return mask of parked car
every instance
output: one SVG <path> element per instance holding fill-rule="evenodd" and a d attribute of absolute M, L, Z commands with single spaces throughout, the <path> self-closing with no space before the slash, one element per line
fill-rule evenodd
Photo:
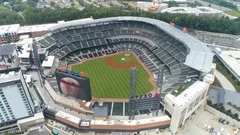
<path fill-rule="evenodd" d="M 211 128 L 211 126 L 209 124 L 206 129 L 208 132 Z"/>
<path fill-rule="evenodd" d="M 214 130 L 214 127 L 211 127 L 210 132 L 211 134 Z"/>
<path fill-rule="evenodd" d="M 224 128 L 221 128 L 220 131 L 223 132 L 224 130 Z"/>
<path fill-rule="evenodd" d="M 223 123 L 223 124 L 227 121 L 225 119 L 221 119 L 223 120 L 219 123 Z"/>
<path fill-rule="evenodd" d="M 218 121 L 220 122 L 224 119 L 220 117 Z"/>
<path fill-rule="evenodd" d="M 204 124 L 203 129 L 206 129 L 207 128 L 207 124 Z"/>

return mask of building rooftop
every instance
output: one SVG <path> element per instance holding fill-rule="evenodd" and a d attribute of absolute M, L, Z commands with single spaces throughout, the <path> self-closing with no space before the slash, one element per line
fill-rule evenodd
<path fill-rule="evenodd" d="M 45 59 L 42 63 L 42 67 L 51 68 L 53 65 L 55 57 L 53 56 L 47 56 L 46 61 Z"/>
<path fill-rule="evenodd" d="M 39 121 L 37 122 L 41 121 L 44 122 L 44 117 L 42 112 L 38 113 L 35 113 L 34 116 L 27 118 L 19 120 L 18 119 L 18 124 L 29 122 L 34 121 Z"/>
<path fill-rule="evenodd" d="M 222 51 L 222 54 L 230 55 L 229 56 L 237 59 L 240 60 L 240 51 Z"/>
<path fill-rule="evenodd" d="M 1 70 L 0 71 L 0 83 L 9 82 L 9 81 L 18 80 L 20 79 L 21 71 L 19 67 L 17 68 L 12 68 Z"/>
<path fill-rule="evenodd" d="M 18 24 L 12 24 L 10 25 L 1 25 L 0 28 L 0 34 L 11 33 L 17 33 L 20 27 L 20 25 Z"/>
<path fill-rule="evenodd" d="M 172 92 L 173 95 L 176 96 L 180 95 L 181 93 L 191 86 L 194 82 L 190 81 L 191 82 L 187 82 L 183 84 L 177 89 L 173 91 Z"/>
<path fill-rule="evenodd" d="M 91 121 L 91 125 L 117 125 L 132 126 L 144 124 L 150 124 L 156 122 L 161 122 L 170 120 L 170 118 L 166 115 L 162 116 L 152 118 L 148 118 L 136 120 L 93 120 Z"/>
<path fill-rule="evenodd" d="M 103 116 L 105 117 L 108 116 L 108 106 L 95 106 L 93 109 L 93 113 L 94 111 L 93 115 L 94 117 Z"/>
<path fill-rule="evenodd" d="M 31 43 L 32 45 L 33 39 L 31 38 L 26 39 L 22 40 L 19 44 L 22 48 L 23 50 L 22 51 L 18 53 L 18 57 L 21 58 L 29 58 L 31 48 L 30 47 Z"/>
<path fill-rule="evenodd" d="M 32 79 L 31 75 L 23 74 L 25 75 L 23 75 L 26 82 L 26 83 L 30 83 Z"/>
<path fill-rule="evenodd" d="M 124 17 L 114 17 L 98 19 L 91 20 L 87 20 L 68 22 L 57 25 L 54 26 L 49 29 L 52 31 L 57 31 L 61 29 L 66 28 L 76 27 L 80 25 L 92 24 L 115 21 L 136 21 L 148 23 L 154 25 L 167 34 L 173 37 L 189 49 L 187 57 L 184 64 L 195 69 L 206 73 L 210 72 L 212 64 L 213 56 L 213 54 L 206 44 L 202 42 L 188 34 L 174 27 L 169 24 L 162 21 L 157 20 L 149 18 L 139 17 L 134 17 L 126 16 Z"/>
<path fill-rule="evenodd" d="M 193 98 L 194 98 L 195 94 L 201 92 L 201 91 L 206 89 L 204 88 L 209 86 L 209 84 L 208 83 L 200 81 L 197 81 L 193 84 L 179 95 L 176 98 L 175 96 L 171 94 L 167 94 L 166 97 L 170 99 L 172 99 L 170 100 L 174 103 L 173 104 L 180 106 L 180 107 L 185 105 L 190 100 Z"/>
<path fill-rule="evenodd" d="M 57 24 L 58 23 L 50 23 L 52 24 L 47 24 L 33 25 L 25 26 L 21 26 L 18 32 L 18 34 L 28 33 L 33 32 L 45 31 L 49 31 L 49 29 L 48 28 L 53 26 Z"/>
<path fill-rule="evenodd" d="M 222 51 L 222 53 L 218 54 L 225 62 L 237 75 L 238 76 L 240 77 L 240 51 Z"/>
<path fill-rule="evenodd" d="M 189 7 L 169 7 L 171 8 L 164 9 L 160 12 L 165 13 L 165 12 L 172 13 L 178 13 L 189 14 L 193 14 L 197 15 L 202 14 L 206 13 L 204 14 L 210 13 L 210 14 L 214 13 L 218 13 L 222 14 L 223 12 L 219 10 L 213 9 L 215 8 L 205 7 L 195 7 L 197 8 Z"/>
<path fill-rule="evenodd" d="M 9 45 L 1 45 L 0 48 L 0 56 L 7 55 L 12 55 L 14 51 L 16 48 L 16 44 L 11 44 Z"/>
<path fill-rule="evenodd" d="M 68 120 L 69 121 L 70 121 L 76 124 L 80 124 L 79 123 L 81 119 L 72 115 L 70 115 L 70 114 L 60 111 L 55 115 L 57 116 Z"/>
<path fill-rule="evenodd" d="M 24 135 L 52 135 L 51 131 L 46 127 L 44 125 L 41 129 L 41 127 L 33 127 L 29 129 L 28 128 L 28 132 Z"/>
<path fill-rule="evenodd" d="M 163 0 L 163 2 L 176 1 L 174 2 L 181 3 L 187 3 L 189 1 L 187 0 Z"/>

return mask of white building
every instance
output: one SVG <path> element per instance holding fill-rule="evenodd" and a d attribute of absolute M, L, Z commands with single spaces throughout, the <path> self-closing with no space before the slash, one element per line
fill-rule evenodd
<path fill-rule="evenodd" d="M 190 118 L 190 117 L 199 107 L 205 103 L 208 95 L 207 94 L 210 87 L 210 83 L 198 81 L 197 81 L 179 95 L 177 96 L 171 95 L 173 94 L 168 94 L 166 95 L 164 100 L 165 102 L 165 109 L 171 116 L 171 121 L 170 128 L 173 133 L 176 133 L 178 130 L 178 128 L 184 125 L 186 120 Z"/>
<path fill-rule="evenodd" d="M 47 34 L 45 33 L 49 33 L 48 27 L 49 28 L 56 25 L 58 23 L 49 23 L 51 24 L 47 24 L 33 25 L 21 26 L 18 32 L 19 35 L 29 35 L 31 37 L 37 37 Z"/>
<path fill-rule="evenodd" d="M 31 48 L 30 48 L 32 44 L 33 41 L 32 38 L 27 38 L 29 39 L 25 39 L 20 42 L 19 41 L 19 46 L 23 47 L 22 48 L 21 52 L 18 53 L 18 57 L 20 61 L 20 65 L 27 67 L 31 66 L 30 65 L 30 56 Z"/>
<path fill-rule="evenodd" d="M 35 116 L 24 119 L 19 120 L 17 123 L 19 130 L 24 131 L 26 129 L 28 129 L 34 126 L 41 126 L 39 125 L 44 124 L 45 121 L 44 116 L 42 112 L 39 113 L 37 113 L 33 115 Z"/>
<path fill-rule="evenodd" d="M 1 45 L 0 48 L 0 70 L 3 69 L 11 68 L 12 66 L 12 68 L 18 66 L 19 63 L 18 62 L 17 55 L 16 44 L 11 44 L 9 45 Z"/>
<path fill-rule="evenodd" d="M 170 128 L 173 133 L 177 133 L 179 127 L 183 126 L 185 123 L 197 109 L 206 104 L 206 102 L 211 85 L 214 81 L 215 76 L 214 75 L 214 71 L 216 67 L 216 64 L 212 64 L 211 73 L 205 74 L 203 77 L 203 81 L 197 80 L 199 81 L 194 82 L 187 88 L 181 93 L 178 93 L 178 95 L 175 95 L 172 93 L 167 94 L 164 99 L 165 105 L 165 111 L 166 113 L 171 115 L 171 119 Z"/>
<path fill-rule="evenodd" d="M 194 8 L 190 7 L 170 7 L 172 8 L 168 8 L 161 11 L 163 13 L 169 13 L 178 14 L 176 13 L 181 14 L 186 14 L 190 15 L 203 16 L 208 16 L 221 17 L 223 16 L 223 12 L 219 10 L 213 9 L 215 8 L 205 7 L 198 7 Z"/>
<path fill-rule="evenodd" d="M 13 42 L 14 41 L 18 40 L 18 30 L 20 29 L 20 25 L 18 24 L 13 24 L 11 25 L 4 25 L 0 26 L 0 44 Z"/>
<path fill-rule="evenodd" d="M 33 116 L 34 112 L 34 107 L 33 102 L 26 84 L 22 73 L 20 69 L 21 68 L 14 68 L 10 69 L 2 70 L 0 72 L 0 120 L 0 125 L 4 125 L 4 124 L 8 125 L 8 123 L 32 116 Z"/>
<path fill-rule="evenodd" d="M 137 3 L 137 7 L 142 10 L 149 12 L 159 12 L 164 9 L 168 8 L 168 4 L 162 3 L 158 4 L 160 3 L 150 2 L 138 1 Z"/>
<path fill-rule="evenodd" d="M 186 3 L 194 1 L 192 0 L 159 0 L 162 2 L 172 2 L 173 1 L 177 3 Z"/>
<path fill-rule="evenodd" d="M 45 60 L 42 62 L 42 66 L 44 69 L 44 74 L 45 76 L 49 76 L 52 77 L 55 73 L 55 71 L 57 67 L 58 60 L 54 58 L 56 57 L 54 56 L 47 56 Z"/>
<path fill-rule="evenodd" d="M 219 59 L 229 70 L 235 77 L 237 79 L 240 81 L 240 51 L 223 51 L 219 48 L 215 48 L 216 55 Z"/>

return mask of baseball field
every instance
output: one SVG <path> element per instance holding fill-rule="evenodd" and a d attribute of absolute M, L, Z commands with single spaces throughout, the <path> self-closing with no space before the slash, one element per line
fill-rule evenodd
<path fill-rule="evenodd" d="M 91 90 L 92 96 L 96 97 L 97 98 L 129 98 L 129 93 L 130 85 L 129 87 L 130 81 L 129 83 L 130 75 L 130 68 L 133 67 L 137 67 L 137 78 L 136 93 L 139 95 L 143 95 L 151 91 L 154 87 L 153 83 L 149 81 L 150 74 L 149 76 L 149 74 L 146 70 L 140 63 L 140 62 L 133 53 L 129 52 L 121 52 L 123 53 L 112 54 L 112 55 L 96 58 L 90 59 L 78 64 L 75 64 L 71 66 L 72 70 L 76 71 L 77 72 L 85 72 L 86 74 L 90 79 Z"/>

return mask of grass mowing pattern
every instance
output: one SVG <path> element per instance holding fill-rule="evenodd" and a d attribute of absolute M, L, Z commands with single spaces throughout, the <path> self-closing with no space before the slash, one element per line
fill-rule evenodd
<path fill-rule="evenodd" d="M 102 58 L 89 60 L 81 64 L 72 66 L 72 70 L 76 71 L 77 72 L 81 72 L 81 71 L 85 72 L 90 79 L 91 90 L 92 96 L 99 98 L 129 98 L 129 90 L 130 88 L 129 83 L 130 73 L 130 69 L 119 69 L 113 68 L 106 64 L 104 60 L 106 58 Z M 109 56 L 114 58 L 117 62 L 118 63 L 122 63 L 124 62 L 120 59 L 122 58 L 126 58 L 126 62 L 130 62 L 129 58 L 137 63 L 137 80 L 136 93 L 139 95 L 143 95 L 149 92 L 153 89 L 153 85 L 149 82 L 149 76 L 148 74 L 138 61 L 133 54 L 129 53 L 132 55 L 128 56 L 125 56 L 124 53 Z"/>

